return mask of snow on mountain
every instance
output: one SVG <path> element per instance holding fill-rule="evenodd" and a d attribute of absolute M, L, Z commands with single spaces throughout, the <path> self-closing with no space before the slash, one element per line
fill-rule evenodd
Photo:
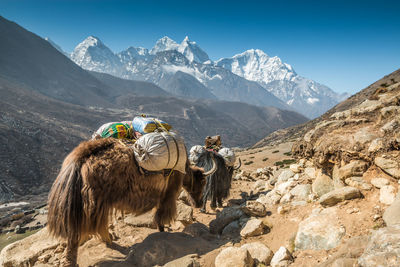
<path fill-rule="evenodd" d="M 318 116 L 348 96 L 346 95 L 339 95 L 326 86 L 309 79 L 299 76 L 290 65 L 285 63 L 278 57 L 270 57 L 260 49 L 251 49 L 230 58 L 223 58 L 215 62 L 211 61 L 206 53 L 194 42 L 187 37 L 179 44 L 167 36 L 159 39 L 151 50 L 140 47 L 131 47 L 121 52 L 116 55 L 97 38 L 90 36 L 77 46 L 71 56 L 73 61 L 85 69 L 111 74 L 118 77 L 153 82 L 171 93 L 187 97 L 212 98 L 216 97 L 221 100 L 238 101 L 258 105 L 270 105 L 282 108 L 295 110 L 310 118 Z M 191 79 L 189 74 L 197 80 Z"/>
<path fill-rule="evenodd" d="M 207 53 L 202 50 L 195 42 L 189 40 L 188 36 L 187 35 L 177 49 L 177 51 L 183 54 L 189 61 L 193 62 L 193 61 L 201 63 L 205 62 L 209 60 Z"/>
<path fill-rule="evenodd" d="M 119 57 L 112 52 L 108 47 L 103 44 L 99 38 L 93 36 L 89 36 L 77 46 L 74 50 L 71 55 L 71 60 L 75 62 L 78 65 L 87 70 L 108 73 L 116 76 L 123 77 L 124 75 L 124 64 L 120 61 Z"/>
<path fill-rule="evenodd" d="M 164 37 L 158 40 L 153 48 L 151 49 L 150 54 L 153 55 L 154 55 L 159 52 L 171 50 L 177 50 L 179 46 L 176 42 L 167 36 L 164 36 Z"/>
<path fill-rule="evenodd" d="M 230 58 L 224 58 L 215 62 L 215 65 L 225 68 L 242 77 L 258 83 L 297 111 L 311 118 L 319 116 L 339 102 L 347 97 L 347 94 L 341 95 L 336 93 L 329 88 L 312 80 L 299 76 L 289 64 L 283 63 L 279 57 L 270 57 L 260 49 L 251 49 Z"/>

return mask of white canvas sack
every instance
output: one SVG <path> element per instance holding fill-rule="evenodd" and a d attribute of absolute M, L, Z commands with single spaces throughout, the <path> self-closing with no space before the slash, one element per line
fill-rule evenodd
<path fill-rule="evenodd" d="M 233 150 L 229 148 L 221 148 L 218 153 L 223 157 L 227 166 L 234 166 L 234 165 L 236 158 L 235 154 Z"/>
<path fill-rule="evenodd" d="M 185 174 L 185 170 L 187 158 L 186 150 L 183 139 L 174 132 L 153 132 L 142 136 L 137 140 L 133 146 L 135 157 L 141 167 L 146 170 L 151 171 L 160 171 L 164 169 L 173 169 L 182 173 Z"/>

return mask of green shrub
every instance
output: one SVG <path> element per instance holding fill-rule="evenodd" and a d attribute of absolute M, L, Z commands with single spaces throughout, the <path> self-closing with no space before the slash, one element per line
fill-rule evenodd
<path fill-rule="evenodd" d="M 280 150 L 276 150 L 271 153 L 278 153 L 279 151 Z"/>

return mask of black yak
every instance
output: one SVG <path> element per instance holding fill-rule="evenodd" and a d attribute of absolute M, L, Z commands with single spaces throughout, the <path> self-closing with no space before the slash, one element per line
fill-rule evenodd
<path fill-rule="evenodd" d="M 206 213 L 206 204 L 208 199 L 212 200 L 211 201 L 210 206 L 214 210 L 217 206 L 219 207 L 223 207 L 222 200 L 228 197 L 231 186 L 233 171 L 239 169 L 241 165 L 241 162 L 239 158 L 239 167 L 228 166 L 223 156 L 216 152 L 208 150 L 201 146 L 194 146 L 190 151 L 190 159 L 193 164 L 206 170 L 211 170 L 214 161 L 217 166 L 216 171 L 206 177 L 206 183 L 203 194 L 203 206 L 200 211 Z"/>

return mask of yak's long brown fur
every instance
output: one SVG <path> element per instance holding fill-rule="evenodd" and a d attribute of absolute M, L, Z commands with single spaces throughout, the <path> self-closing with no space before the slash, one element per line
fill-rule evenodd
<path fill-rule="evenodd" d="M 53 185 L 49 195 L 48 227 L 51 235 L 68 240 L 67 246 L 66 265 L 71 266 L 76 265 L 77 250 L 80 240 L 84 240 L 90 235 L 98 235 L 105 241 L 110 241 L 108 229 L 109 216 L 113 209 L 131 212 L 137 215 L 145 213 L 156 207 L 157 209 L 155 220 L 161 231 L 164 224 L 170 223 L 176 215 L 176 200 L 185 176 L 179 172 L 174 171 L 168 180 L 163 174 L 144 175 L 140 172 L 132 149 L 116 139 L 108 138 L 83 142 L 70 153 L 63 162 L 61 170 Z M 195 186 L 204 186 L 204 181 L 195 181 Z M 198 194 L 199 190 L 190 188 Z M 194 172 L 189 176 L 193 179 Z M 193 187 L 193 183 L 186 182 Z"/>

